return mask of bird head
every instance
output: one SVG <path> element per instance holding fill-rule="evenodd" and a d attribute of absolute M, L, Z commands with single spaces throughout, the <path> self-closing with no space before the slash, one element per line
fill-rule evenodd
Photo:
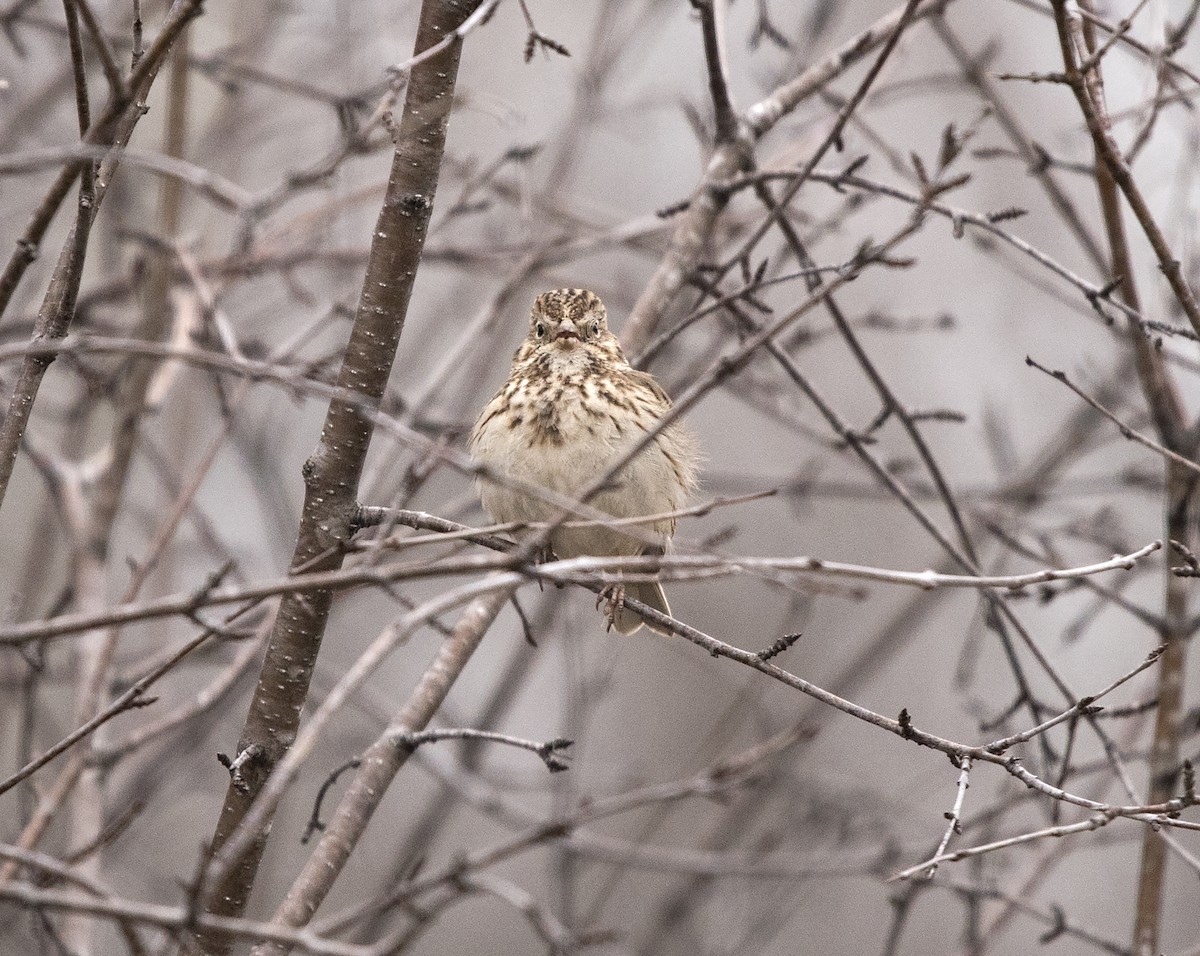
<path fill-rule="evenodd" d="M 559 289 L 543 293 L 535 299 L 531 313 L 528 342 L 537 349 L 553 349 L 557 351 L 566 351 L 599 344 L 612 337 L 607 325 L 607 314 L 604 304 L 595 293 L 582 289 Z"/>

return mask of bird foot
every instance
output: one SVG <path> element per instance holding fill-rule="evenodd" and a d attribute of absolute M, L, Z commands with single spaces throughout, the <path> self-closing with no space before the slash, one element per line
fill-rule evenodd
<path fill-rule="evenodd" d="M 599 608 L 602 602 L 606 602 L 604 614 L 607 621 L 607 630 L 611 631 L 618 615 L 624 608 L 625 594 L 625 585 L 621 583 L 613 583 L 602 588 L 597 598 L 596 607 Z"/>

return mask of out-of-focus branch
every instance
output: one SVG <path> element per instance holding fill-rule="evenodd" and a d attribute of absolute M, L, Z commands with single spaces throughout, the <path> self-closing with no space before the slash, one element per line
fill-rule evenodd
<path fill-rule="evenodd" d="M 1200 336 L 1200 304 L 1183 274 L 1180 262 L 1173 252 L 1137 184 L 1121 149 L 1113 136 L 1104 101 L 1098 63 L 1091 59 L 1094 44 L 1085 42 L 1082 18 L 1067 0 L 1052 0 L 1064 61 L 1066 81 L 1074 93 L 1093 140 L 1097 157 L 1124 196 L 1155 253 L 1161 270 L 1194 331 Z"/>
<path fill-rule="evenodd" d="M 160 34 L 132 76 L 129 86 L 134 100 L 128 104 L 111 96 L 105 112 L 91 126 L 83 139 L 86 144 L 99 143 L 114 147 L 92 176 L 89 159 L 75 165 L 69 180 L 62 174 L 51 191 L 57 196 L 60 185 L 63 198 L 78 170 L 84 171 L 76 220 L 62 248 L 35 324 L 34 341 L 59 339 L 66 335 L 73 319 L 92 224 L 119 162 L 118 152 L 127 142 L 143 113 L 144 100 L 172 43 L 200 10 L 202 0 L 176 0 Z M 10 396 L 5 417 L 0 424 L 0 503 L 2 507 L 19 449 L 40 386 L 52 357 L 31 357 L 24 362 Z M 34 239 L 28 234 L 18 243 L 18 252 L 10 263 L 13 272 L 0 279 L 0 315 L 27 264 L 33 261 L 34 250 L 54 213 L 48 209 L 49 214 L 39 221 Z"/>
<path fill-rule="evenodd" d="M 79 556 L 74 565 L 76 601 L 82 610 L 102 607 L 107 601 L 110 546 L 139 442 L 147 397 L 158 370 L 148 363 L 137 363 L 120 381 L 111 436 L 98 459 L 103 462 L 92 479 L 82 484 L 83 506 L 75 533 Z M 96 730 L 86 747 L 105 742 L 107 728 L 96 722 L 114 711 L 115 706 L 125 701 L 123 709 L 141 704 L 144 688 L 131 698 L 127 692 L 106 708 L 119 631 L 111 630 L 85 635 L 74 648 L 80 678 L 75 701 L 75 719 L 82 727 L 95 726 Z M 93 764 L 82 773 L 72 804 L 72 843 L 78 846 L 96 840 L 104 827 L 108 769 Z M 173 52 L 168 78 L 165 148 L 167 155 L 178 156 L 183 152 L 188 103 L 187 32 L 183 32 Z M 165 338 L 173 317 L 169 305 L 170 264 L 161 253 L 152 264 L 145 307 L 136 332 L 139 339 L 158 340 Z M 167 178 L 160 194 L 159 233 L 170 240 L 178 233 L 182 195 L 181 181 Z M 95 922 L 74 917 L 64 923 L 64 936 L 76 952 L 83 954 L 93 951 Z M 134 574 L 124 597 L 133 598 L 150 572 L 153 562 Z M 80 865 L 94 876 L 103 872 L 103 855 L 97 851 Z M 189 650 L 203 643 L 203 637 L 189 645 Z M 89 170 L 85 168 L 83 180 L 86 184 Z M 89 468 L 87 463 L 71 467 Z"/>
<path fill-rule="evenodd" d="M 752 144 L 773 128 L 783 116 L 893 37 L 906 15 L 915 21 L 942 10 L 953 0 L 928 0 L 901 6 L 745 111 L 735 138 L 717 145 L 674 231 L 668 250 L 639 296 L 621 333 L 626 352 L 637 355 L 652 340 L 663 317 L 680 290 L 685 286 L 710 239 L 718 219 L 729 199 L 717 186 L 750 168 Z"/>
<path fill-rule="evenodd" d="M 1166 459 L 1172 465 L 1200 476 L 1200 464 L 1159 443 L 1135 430 L 1124 422 L 1109 409 L 1071 382 L 1064 372 L 1047 368 L 1031 358 L 1027 356 L 1026 363 L 1062 383 L 1089 405 L 1118 427 L 1122 437 L 1141 445 Z"/>
<path fill-rule="evenodd" d="M 127 97 L 128 93 L 123 77 L 116 61 L 116 56 L 106 35 L 100 26 L 88 0 L 69 0 L 70 5 L 74 7 L 87 29 L 110 89 L 110 95 L 119 100 Z"/>
<path fill-rule="evenodd" d="M 373 948 L 365 946 L 324 939 L 305 930 L 289 930 L 266 922 L 196 913 L 188 906 L 169 906 L 114 897 L 97 897 L 69 891 L 37 888 L 24 883 L 0 884 L 0 899 L 36 911 L 61 912 L 91 916 L 125 925 L 139 924 L 168 930 L 178 939 L 196 928 L 231 944 L 237 940 L 275 939 L 317 956 L 372 956 Z"/>
<path fill-rule="evenodd" d="M 108 901 L 112 898 L 108 888 L 87 875 L 80 873 L 77 869 L 46 854 L 0 843 L 0 858 L 12 864 L 18 864 L 41 873 L 43 879 L 47 877 L 78 886 L 91 896 Z M 117 919 L 118 925 L 132 956 L 147 956 L 148 949 L 129 920 Z"/>
<path fill-rule="evenodd" d="M 124 145 L 143 112 L 137 101 L 144 99 L 163 60 L 180 33 L 201 11 L 203 0 L 176 0 L 153 44 L 139 57 L 121 95 L 110 95 L 104 109 L 83 138 L 83 144 L 101 146 Z M 21 278 L 28 267 L 37 257 L 41 242 L 75 179 L 83 168 L 83 163 L 77 162 L 64 167 L 33 214 L 0 278 L 0 317 L 2 317 Z M 117 136 L 113 136 L 114 127 L 126 127 L 125 131 L 118 128 Z"/>
<path fill-rule="evenodd" d="M 1066 82 L 1071 87 L 1091 135 L 1096 159 L 1095 175 L 1112 259 L 1112 273 L 1121 279 L 1120 296 L 1133 308 L 1140 311 L 1133 264 L 1123 223 L 1120 196 L 1124 196 L 1156 254 L 1160 267 L 1193 329 L 1200 335 L 1200 306 L 1140 191 L 1122 151 L 1112 135 L 1093 24 L 1084 22 L 1079 10 L 1091 7 L 1085 0 L 1081 8 L 1061 0 L 1052 0 Z M 1179 774 L 1179 741 L 1189 622 L 1187 582 L 1164 570 L 1164 653 L 1159 674 L 1159 689 L 1150 762 L 1150 784 L 1148 798 L 1152 802 L 1173 791 Z M 1129 330 L 1141 387 L 1164 448 L 1189 459 L 1195 452 L 1195 440 L 1191 437 L 1182 400 L 1160 354 L 1151 346 L 1140 326 Z M 1135 956 L 1152 956 L 1159 951 L 1160 922 L 1166 870 L 1166 843 L 1151 829 L 1144 835 L 1133 935 Z M 1166 538 L 1189 543 L 1193 534 L 1191 513 L 1196 494 L 1196 477 L 1191 470 L 1168 458 L 1166 473 Z"/>
<path fill-rule="evenodd" d="M 982 63 L 967 50 L 943 17 L 938 16 L 931 19 L 931 26 L 958 63 L 966 79 L 974 85 L 991 109 L 997 121 L 1024 162 L 1029 173 L 1036 178 L 1060 217 L 1095 267 L 1104 268 L 1107 264 L 1103 253 L 1093 233 L 1084 222 L 1071 198 L 1059 183 L 1045 157 L 1025 130 L 1018 113 L 1009 107 L 1001 96 L 994 80 Z"/>
<path fill-rule="evenodd" d="M 557 814 L 549 821 L 539 820 L 536 815 L 522 815 L 518 822 L 525 824 L 517 834 L 495 846 L 474 850 L 441 869 L 408 876 L 399 886 L 388 890 L 381 900 L 360 903 L 320 920 L 317 929 L 322 934 L 344 931 L 372 910 L 376 911 L 419 898 L 429 891 L 452 882 L 465 873 L 478 873 L 542 843 L 554 840 L 574 841 L 572 834 L 588 824 L 646 807 L 669 805 L 696 796 L 713 797 L 746 788 L 763 775 L 771 764 L 811 734 L 811 727 L 792 726 L 725 758 L 686 778 L 640 787 L 630 791 L 596 799 L 585 799 L 566 814 Z M 605 840 L 592 833 L 585 834 L 588 843 Z M 647 856 L 659 854 L 658 847 L 638 847 L 648 851 Z M 380 951 L 394 951 L 381 940 Z M 680 854 L 694 863 L 696 857 L 685 852 Z"/>

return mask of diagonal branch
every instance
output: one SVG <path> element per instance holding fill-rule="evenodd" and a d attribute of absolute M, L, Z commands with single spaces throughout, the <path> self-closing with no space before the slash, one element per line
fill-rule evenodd
<path fill-rule="evenodd" d="M 306 926 L 342 871 L 392 781 L 422 740 L 421 733 L 435 714 L 489 628 L 515 589 L 509 586 L 477 598 L 465 610 L 392 724 L 363 754 L 361 766 L 316 847 L 292 885 L 285 900 L 272 919 L 274 924 L 295 928 Z M 261 943 L 253 952 L 254 956 L 282 956 L 291 948 L 281 943 Z"/>
<path fill-rule="evenodd" d="M 1063 371 L 1049 369 L 1027 355 L 1025 363 L 1062 383 L 1086 403 L 1118 427 L 1122 437 L 1141 445 L 1161 456 L 1174 465 L 1200 476 L 1200 464 L 1159 443 L 1137 431 L 1124 422 L 1113 412 L 1073 383 Z"/>

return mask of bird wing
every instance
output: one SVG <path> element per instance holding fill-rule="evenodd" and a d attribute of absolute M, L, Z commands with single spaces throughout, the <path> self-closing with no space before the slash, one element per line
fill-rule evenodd
<path fill-rule="evenodd" d="M 633 383 L 649 390 L 662 405 L 663 414 L 672 407 L 672 402 L 664 390 L 650 373 L 631 368 L 626 374 Z"/>

